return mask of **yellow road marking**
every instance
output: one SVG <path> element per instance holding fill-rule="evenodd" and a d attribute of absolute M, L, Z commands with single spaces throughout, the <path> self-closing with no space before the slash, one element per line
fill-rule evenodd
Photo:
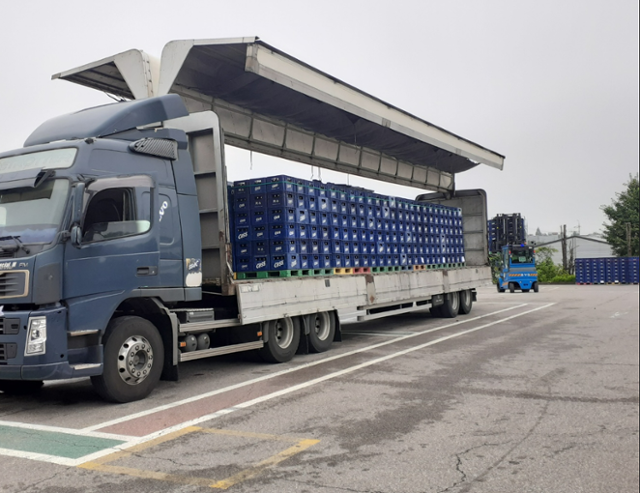
<path fill-rule="evenodd" d="M 227 430 L 212 428 L 202 428 L 199 432 L 214 434 L 218 434 L 230 436 L 234 436 L 248 438 L 254 438 L 266 440 L 281 441 L 296 443 L 304 439 L 299 438 L 277 435 L 256 433 L 250 432 L 246 432 L 234 430 Z"/>
<path fill-rule="evenodd" d="M 89 470 L 125 475 L 146 479 L 151 479 L 180 484 L 226 489 L 245 480 L 255 477 L 265 470 L 276 465 L 316 444 L 321 440 L 314 439 L 303 439 L 285 436 L 209 428 L 203 428 L 191 426 L 152 440 L 80 465 L 77 467 Z M 218 481 L 214 479 L 170 474 L 160 472 L 113 465 L 111 463 L 143 451 L 160 444 L 174 440 L 180 437 L 195 432 L 276 441 L 282 441 L 296 444 L 287 449 L 225 479 Z"/>
<path fill-rule="evenodd" d="M 90 470 L 130 476 L 146 479 L 152 479 L 184 485 L 192 485 L 206 487 L 211 486 L 212 479 L 183 476 L 147 470 L 137 469 L 127 467 L 99 464 L 90 462 L 77 466 Z"/>
<path fill-rule="evenodd" d="M 321 440 L 307 439 L 302 441 L 280 453 L 260 462 L 253 467 L 244 470 L 230 477 L 210 485 L 213 488 L 226 489 L 236 484 L 256 476 L 266 469 L 273 466 L 310 447 L 318 443 Z"/>
<path fill-rule="evenodd" d="M 90 469 L 86 465 L 93 464 L 106 464 L 132 455 L 136 453 L 155 446 L 175 439 L 185 435 L 191 433 L 201 430 L 202 428 L 190 426 L 155 439 L 133 446 L 124 450 L 107 455 L 90 462 L 85 463 L 78 465 L 78 467 Z"/>

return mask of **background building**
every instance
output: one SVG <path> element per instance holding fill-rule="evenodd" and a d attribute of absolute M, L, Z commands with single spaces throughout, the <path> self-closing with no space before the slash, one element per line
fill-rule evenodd
<path fill-rule="evenodd" d="M 607 242 L 603 240 L 601 235 L 597 234 L 579 235 L 567 236 L 567 259 L 586 258 L 598 258 L 615 256 L 611 247 Z M 553 233 L 545 235 L 527 235 L 527 244 L 538 247 L 547 247 L 557 250 L 552 254 L 552 259 L 555 264 L 562 264 L 562 235 Z"/>

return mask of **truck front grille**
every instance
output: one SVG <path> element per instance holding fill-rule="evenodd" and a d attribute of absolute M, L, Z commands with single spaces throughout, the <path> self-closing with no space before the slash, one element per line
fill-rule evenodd
<path fill-rule="evenodd" d="M 20 325 L 20 319 L 14 319 L 0 318 L 0 335 L 14 335 L 19 333 Z"/>
<path fill-rule="evenodd" d="M 0 299 L 20 297 L 26 296 L 28 293 L 28 271 L 0 271 Z"/>
<path fill-rule="evenodd" d="M 17 354 L 17 344 L 9 343 L 0 343 L 0 363 L 4 363 L 9 359 L 15 358 Z"/>

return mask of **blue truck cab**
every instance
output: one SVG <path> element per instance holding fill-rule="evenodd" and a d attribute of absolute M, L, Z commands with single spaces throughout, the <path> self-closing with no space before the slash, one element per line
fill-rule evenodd
<path fill-rule="evenodd" d="M 517 289 L 527 293 L 531 290 L 538 292 L 539 288 L 537 272 L 535 262 L 535 252 L 533 247 L 523 244 L 518 245 L 504 245 L 501 252 L 500 273 L 497 282 L 497 290 L 501 293 L 508 289 L 512 293 Z"/>
<path fill-rule="evenodd" d="M 157 98 L 106 105 L 48 120 L 33 132 L 22 149 L 0 154 L 0 390 L 27 389 L 40 386 L 43 380 L 91 376 L 99 392 L 110 400 L 127 401 L 144 397 L 154 385 L 172 355 L 163 353 L 172 345 L 161 334 L 172 334 L 165 305 L 201 299 L 200 275 L 201 247 L 196 186 L 185 133 L 181 130 L 153 127 L 155 123 L 188 115 L 180 96 L 170 95 Z M 107 336 L 119 339 L 114 359 L 124 361 L 111 370 L 104 368 L 106 330 Z M 169 325 L 167 331 L 150 330 L 153 319 L 156 326 Z M 144 313 L 144 318 L 127 315 Z"/>

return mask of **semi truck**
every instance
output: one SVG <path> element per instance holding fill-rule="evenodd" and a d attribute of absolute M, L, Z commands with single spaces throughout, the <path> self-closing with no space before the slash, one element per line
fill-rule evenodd
<path fill-rule="evenodd" d="M 243 351 L 257 351 L 269 362 L 287 362 L 297 353 L 322 352 L 341 339 L 340 310 L 357 311 L 361 321 L 429 308 L 434 316 L 452 317 L 470 312 L 478 287 L 492 284 L 488 262 L 486 194 L 481 190 L 455 190 L 455 174 L 483 164 L 502 170 L 504 156 L 458 136 L 369 95 L 253 37 L 216 40 L 186 40 L 169 42 L 158 60 L 139 50 L 131 50 L 52 76 L 105 92 L 120 101 L 47 120 L 33 131 L 20 149 L 0 153 L 0 390 L 7 392 L 30 392 L 41 388 L 43 381 L 90 377 L 97 392 L 108 401 L 129 402 L 147 397 L 162 379 L 177 381 L 179 365 L 192 360 Z M 300 163 L 425 190 L 416 200 L 462 209 L 465 265 L 336 276 L 332 270 L 304 277 L 246 278 L 234 272 L 227 175 L 226 144 Z"/>
<path fill-rule="evenodd" d="M 500 273 L 497 282 L 497 288 L 498 292 L 503 293 L 507 288 L 512 294 L 517 289 L 525 293 L 532 291 L 539 292 L 538 278 L 535 261 L 535 252 L 534 247 L 522 243 L 515 245 L 504 245 L 501 250 L 500 269 Z"/>

